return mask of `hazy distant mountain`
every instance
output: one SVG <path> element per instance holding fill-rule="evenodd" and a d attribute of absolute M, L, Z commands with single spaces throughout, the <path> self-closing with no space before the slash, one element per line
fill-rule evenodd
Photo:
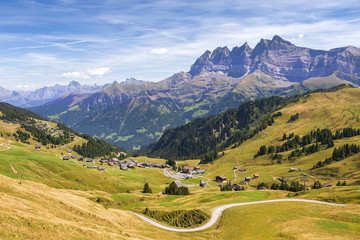
<path fill-rule="evenodd" d="M 207 51 L 195 61 L 188 73 L 181 72 L 159 82 L 144 82 L 137 80 L 129 79 L 123 83 L 115 82 L 110 86 L 94 93 L 82 94 L 69 94 L 32 110 L 44 116 L 51 116 L 56 120 L 62 121 L 79 131 L 85 132 L 132 150 L 156 141 L 166 129 L 180 125 L 199 117 L 216 114 L 239 105 L 242 101 L 276 95 L 289 95 L 300 94 L 313 89 L 330 87 L 344 83 L 350 82 L 358 86 L 360 77 L 360 49 L 353 47 L 338 48 L 327 51 L 314 50 L 296 46 L 275 35 L 272 40 L 262 40 L 252 49 L 246 43 L 240 47 L 234 47 L 231 51 L 226 47 L 218 48 L 213 51 Z"/>
<path fill-rule="evenodd" d="M 134 78 L 127 78 L 125 81 L 121 82 L 120 83 L 120 84 L 125 85 L 127 84 L 128 85 L 132 84 L 137 85 L 139 85 L 144 83 L 147 82 L 143 80 L 139 80 Z"/>
<path fill-rule="evenodd" d="M 96 92 L 107 87 L 112 84 L 107 84 L 99 86 L 100 85 L 82 85 L 78 82 L 72 81 L 66 86 L 57 84 L 53 86 L 49 87 L 46 86 L 42 88 L 38 89 L 34 91 L 18 91 L 20 92 L 13 91 L 0 87 L 0 101 L 7 102 L 14 105 L 21 107 L 32 107 L 41 105 L 70 93 L 89 93 Z"/>

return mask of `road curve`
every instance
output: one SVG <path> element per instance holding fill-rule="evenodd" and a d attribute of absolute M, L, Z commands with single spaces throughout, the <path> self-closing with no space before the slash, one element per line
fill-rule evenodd
<path fill-rule="evenodd" d="M 210 220 L 205 224 L 199 227 L 190 229 L 183 229 L 171 227 L 166 226 L 159 223 L 148 218 L 143 215 L 137 213 L 131 212 L 129 212 L 137 216 L 143 220 L 157 227 L 168 231 L 177 232 L 190 232 L 201 231 L 206 229 L 214 225 L 222 214 L 223 211 L 229 208 L 239 206 L 257 204 L 263 203 L 282 202 L 303 202 L 320 204 L 336 206 L 345 206 L 345 204 L 338 204 L 318 201 L 314 200 L 296 199 L 276 199 L 272 200 L 269 200 L 259 201 L 240 203 L 229 204 L 216 207 L 216 208 L 212 209 L 212 215 Z"/>

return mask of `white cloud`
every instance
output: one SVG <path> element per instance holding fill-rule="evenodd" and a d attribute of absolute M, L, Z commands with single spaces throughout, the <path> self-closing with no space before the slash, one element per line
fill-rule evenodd
<path fill-rule="evenodd" d="M 89 69 L 85 72 L 88 72 L 86 73 L 93 76 L 102 77 L 103 75 L 111 72 L 110 68 L 106 67 L 102 67 L 104 68 L 97 68 Z"/>
<path fill-rule="evenodd" d="M 298 36 L 299 38 L 303 38 L 304 36 L 304 34 L 299 34 Z"/>
<path fill-rule="evenodd" d="M 75 78 L 87 79 L 91 77 L 89 76 L 85 73 L 84 72 L 80 72 L 76 71 L 77 72 L 70 72 L 62 73 L 61 75 L 62 77 Z"/>
<path fill-rule="evenodd" d="M 152 49 L 150 52 L 150 54 L 156 54 L 161 55 L 165 54 L 169 52 L 169 50 L 165 48 L 155 48 L 157 49 Z"/>
<path fill-rule="evenodd" d="M 74 78 L 87 79 L 91 77 L 91 76 L 102 77 L 103 75 L 111 72 L 110 68 L 106 67 L 101 67 L 103 68 L 90 68 L 85 71 L 78 71 L 62 73 L 61 76 L 64 77 Z"/>

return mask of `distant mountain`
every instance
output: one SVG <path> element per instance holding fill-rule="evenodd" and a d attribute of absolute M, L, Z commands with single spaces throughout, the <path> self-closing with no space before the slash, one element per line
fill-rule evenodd
<path fill-rule="evenodd" d="M 50 117 L 55 120 L 64 122 L 77 130 L 93 135 L 131 150 L 136 150 L 159 139 L 166 129 L 178 126 L 199 117 L 214 115 L 231 108 L 238 107 L 243 101 L 273 96 L 289 96 L 320 88 L 327 88 L 350 82 L 355 85 L 359 85 L 360 73 L 360 49 L 353 47 L 336 48 L 329 51 L 314 50 L 297 46 L 275 35 L 272 40 L 261 40 L 253 49 L 246 43 L 239 47 L 234 47 L 231 51 L 226 47 L 218 48 L 213 51 L 207 51 L 195 61 L 188 72 L 177 73 L 159 82 L 146 82 L 130 79 L 120 84 L 116 82 L 109 86 L 95 93 L 79 94 L 69 94 L 32 110 L 44 116 Z"/>
<path fill-rule="evenodd" d="M 120 83 L 120 84 L 125 85 L 131 85 L 129 84 L 139 85 L 147 82 L 143 80 L 134 79 L 136 78 L 127 78 L 125 81 L 121 82 Z"/>
<path fill-rule="evenodd" d="M 34 91 L 18 91 L 20 92 L 8 90 L 0 87 L 0 101 L 7 102 L 14 105 L 21 107 L 32 107 L 41 105 L 70 93 L 89 93 L 96 92 L 107 87 L 112 84 L 106 84 L 101 86 L 97 85 L 82 85 L 78 82 L 72 81 L 66 86 L 57 84 L 53 86 L 49 87 L 45 87 L 38 89 Z"/>

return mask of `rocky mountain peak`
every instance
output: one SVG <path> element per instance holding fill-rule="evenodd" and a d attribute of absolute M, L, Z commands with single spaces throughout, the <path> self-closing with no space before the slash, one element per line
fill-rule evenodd
<path fill-rule="evenodd" d="M 82 85 L 80 83 L 74 80 L 72 81 L 68 84 L 68 87 L 79 87 Z"/>
<path fill-rule="evenodd" d="M 351 46 L 333 49 L 329 51 L 317 50 L 296 46 L 290 42 L 285 40 L 276 34 L 271 40 L 262 38 L 253 50 L 246 42 L 240 47 L 235 47 L 230 51 L 228 47 L 218 47 L 212 52 L 207 50 L 191 67 L 190 73 L 192 77 L 211 72 L 221 72 L 232 77 L 238 78 L 256 70 L 263 72 L 276 79 L 293 82 L 300 82 L 311 77 L 329 76 L 336 71 L 343 72 L 341 76 L 347 80 L 355 79 L 360 80 L 360 49 Z"/>

